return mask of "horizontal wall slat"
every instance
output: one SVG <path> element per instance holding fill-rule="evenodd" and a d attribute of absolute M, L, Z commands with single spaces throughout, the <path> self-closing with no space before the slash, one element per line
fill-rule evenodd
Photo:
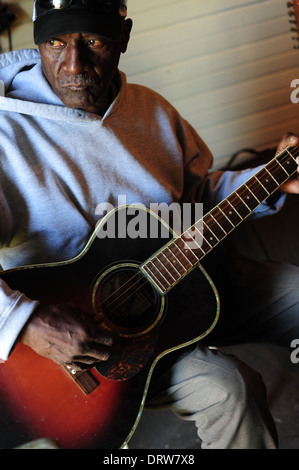
<path fill-rule="evenodd" d="M 215 168 L 219 168 L 224 166 L 232 155 L 236 151 L 246 148 L 262 149 L 276 146 L 278 141 L 282 136 L 281 129 L 281 124 L 274 126 L 269 126 L 253 132 L 249 132 L 245 134 L 241 135 L 237 138 L 231 138 L 228 135 L 225 141 L 214 143 L 211 141 L 209 147 L 214 155 L 219 155 L 215 162 Z M 294 120 L 284 120 L 284 128 L 288 130 L 295 131 Z M 203 133 L 202 135 L 207 141 L 207 136 Z"/>
<path fill-rule="evenodd" d="M 211 2 L 192 2 L 192 15 L 184 14 L 180 21 L 176 12 L 168 25 L 158 12 L 165 7 L 164 2 L 155 3 L 155 11 L 144 15 L 144 2 L 139 2 L 140 8 L 136 18 L 132 15 L 135 22 L 130 45 L 127 53 L 122 59 L 122 68 L 127 72 L 129 80 L 152 87 L 172 102 L 182 114 L 186 117 L 214 151 L 216 165 L 222 162 L 244 144 L 258 147 L 271 145 L 279 140 L 284 131 L 290 129 L 299 131 L 298 119 L 299 105 L 297 109 L 290 101 L 290 82 L 298 76 L 299 52 L 293 50 L 286 6 L 281 0 L 223 2 L 215 0 Z M 177 11 L 181 2 L 175 2 Z M 184 2 L 188 9 L 190 3 Z"/>

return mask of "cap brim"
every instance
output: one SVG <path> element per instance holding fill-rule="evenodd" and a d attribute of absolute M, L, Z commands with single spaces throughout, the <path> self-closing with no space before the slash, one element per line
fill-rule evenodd
<path fill-rule="evenodd" d="M 115 41 L 119 40 L 121 33 L 121 25 L 122 19 L 120 15 L 115 14 L 98 12 L 93 10 L 79 9 L 66 9 L 62 10 L 52 10 L 43 15 L 39 16 L 34 22 L 34 41 L 36 45 L 39 45 L 54 37 L 65 34 L 77 33 L 78 32 L 96 34 L 108 40 Z"/>

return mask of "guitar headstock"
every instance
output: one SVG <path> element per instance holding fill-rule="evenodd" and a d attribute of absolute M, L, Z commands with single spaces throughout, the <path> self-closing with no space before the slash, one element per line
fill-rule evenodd
<path fill-rule="evenodd" d="M 288 14 L 290 18 L 289 23 L 290 21 L 291 27 L 291 32 L 293 32 L 297 33 L 295 37 L 294 35 L 292 38 L 297 43 L 294 45 L 294 49 L 299 49 L 299 37 L 298 33 L 299 29 L 299 0 L 292 0 L 294 1 L 289 1 L 287 2 Z"/>

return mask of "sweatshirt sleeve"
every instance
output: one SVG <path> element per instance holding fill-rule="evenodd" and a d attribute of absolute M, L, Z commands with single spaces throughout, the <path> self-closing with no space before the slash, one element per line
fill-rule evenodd
<path fill-rule="evenodd" d="M 27 298 L 26 295 L 18 291 L 11 290 L 7 284 L 0 277 L 0 358 L 3 360 L 7 360 L 16 340 L 22 329 L 37 306 L 39 305 L 37 301 L 33 301 Z"/>
<path fill-rule="evenodd" d="M 190 125 L 186 134 L 189 138 L 185 139 L 184 144 L 184 150 L 186 158 L 186 162 L 184 170 L 184 190 L 183 201 L 203 203 L 203 211 L 206 213 L 230 195 L 260 170 L 263 166 L 247 169 L 240 171 L 221 171 L 213 170 L 213 156 L 209 149 Z M 274 199 L 263 201 L 252 213 L 250 216 L 256 218 L 276 213 L 282 206 L 285 200 L 285 195 L 281 193 L 277 192 Z"/>
<path fill-rule="evenodd" d="M 7 360 L 22 329 L 35 309 L 38 305 L 38 302 L 28 299 L 25 294 L 11 289 L 1 278 L 1 271 L 0 273 L 0 359 Z M 0 234 L 0 252 L 2 247 L 5 247 L 9 242 L 10 233 L 12 232 L 13 222 L 10 210 L 0 186 L 0 211 L 1 215 Z"/>
<path fill-rule="evenodd" d="M 205 192 L 205 200 L 209 210 L 226 198 L 233 192 L 235 191 L 259 171 L 263 166 L 262 164 L 260 167 L 247 169 L 240 171 L 220 171 L 209 174 L 207 178 Z M 280 210 L 285 200 L 286 195 L 282 193 L 277 192 L 274 197 L 267 199 L 263 202 L 252 212 L 251 217 L 256 218 L 273 214 Z"/>

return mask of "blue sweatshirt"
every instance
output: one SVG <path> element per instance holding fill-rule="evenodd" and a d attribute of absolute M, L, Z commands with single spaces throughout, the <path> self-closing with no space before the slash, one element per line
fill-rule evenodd
<path fill-rule="evenodd" d="M 202 200 L 204 187 L 209 189 L 205 202 L 209 208 L 218 203 L 250 177 L 253 171 L 224 173 L 216 172 L 208 173 L 212 165 L 212 155 L 204 143 L 194 130 L 166 100 L 156 93 L 142 86 L 127 84 L 125 75 L 119 71 L 118 93 L 103 117 L 76 109 L 66 108 L 54 92 L 43 75 L 39 51 L 28 49 L 0 55 L 0 78 L 5 86 L 5 96 L 0 98 L 0 265 L 5 269 L 26 265 L 70 259 L 77 255 L 83 248 L 99 220 L 98 206 L 107 203 L 116 207 L 120 196 L 125 197 L 127 204 L 141 203 L 149 207 L 151 203 L 195 202 Z M 24 293 L 12 290 L 0 278 L 0 358 L 7 359 L 19 333 L 39 303 L 35 299 L 28 299 Z M 258 208 L 260 213 L 270 209 L 265 203 Z"/>

